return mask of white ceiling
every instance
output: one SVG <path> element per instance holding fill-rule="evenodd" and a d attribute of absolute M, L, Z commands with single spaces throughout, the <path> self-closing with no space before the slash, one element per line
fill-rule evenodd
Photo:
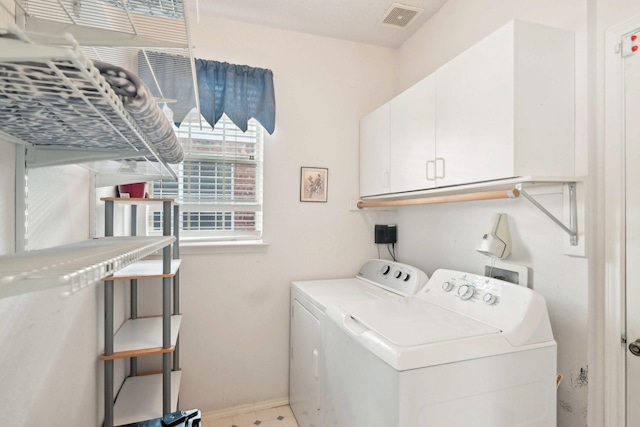
<path fill-rule="evenodd" d="M 399 46 L 436 12 L 447 0 L 415 0 L 397 1 L 397 3 L 424 9 L 405 29 L 381 25 L 379 22 L 394 2 L 393 0 L 199 0 L 199 8 L 201 12 L 211 13 L 221 18 L 329 37 L 395 48 Z"/>

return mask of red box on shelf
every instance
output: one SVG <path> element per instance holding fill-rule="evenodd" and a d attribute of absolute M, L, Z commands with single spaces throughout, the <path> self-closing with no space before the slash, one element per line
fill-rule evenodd
<path fill-rule="evenodd" d="M 142 182 L 143 183 L 135 183 L 123 185 L 119 185 L 118 188 L 121 197 L 138 198 L 145 198 L 145 187 L 146 183 Z"/>

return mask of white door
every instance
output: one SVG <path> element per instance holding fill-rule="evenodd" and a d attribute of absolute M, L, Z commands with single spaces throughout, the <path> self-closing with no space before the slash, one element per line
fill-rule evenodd
<path fill-rule="evenodd" d="M 436 127 L 437 187 L 509 177 L 513 176 L 514 104 L 514 78 L 513 27 L 502 29 L 481 41 L 446 64 L 436 71 Z"/>
<path fill-rule="evenodd" d="M 360 196 L 368 196 L 389 193 L 389 139 L 390 105 L 386 103 L 360 120 Z"/>
<path fill-rule="evenodd" d="M 435 184 L 435 104 L 436 100 L 435 75 L 432 74 L 405 91 L 390 101 L 390 166 L 390 189 L 391 193 L 433 188 Z"/>
<path fill-rule="evenodd" d="M 300 427 L 323 427 L 323 418 L 321 410 L 322 402 L 320 372 L 321 334 L 320 320 L 316 317 L 296 300 L 293 300 L 291 308 L 291 317 L 290 388 L 290 404 Z"/>
<path fill-rule="evenodd" d="M 627 397 L 626 408 L 627 427 L 640 426 L 640 355 L 634 355 L 632 350 L 640 351 L 640 278 L 640 52 L 624 59 L 625 76 L 626 172 L 626 310 L 626 337 L 627 341 L 626 356 L 626 393 Z"/>

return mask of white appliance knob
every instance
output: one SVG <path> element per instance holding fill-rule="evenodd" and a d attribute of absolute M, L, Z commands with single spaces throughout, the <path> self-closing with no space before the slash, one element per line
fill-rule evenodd
<path fill-rule="evenodd" d="M 402 273 L 401 271 L 396 271 L 394 275 L 395 278 L 397 279 L 401 277 Z"/>
<path fill-rule="evenodd" d="M 497 301 L 497 297 L 493 294 L 489 293 L 486 293 L 483 297 L 483 301 L 488 305 L 492 305 Z"/>
<path fill-rule="evenodd" d="M 411 277 L 409 273 L 405 273 L 403 278 L 403 282 L 404 281 L 406 282 L 409 281 L 410 277 Z"/>
<path fill-rule="evenodd" d="M 458 288 L 458 293 L 459 297 L 463 300 L 469 300 L 474 294 L 474 288 L 468 285 L 463 285 Z"/>
<path fill-rule="evenodd" d="M 382 273 L 383 275 L 387 275 L 390 271 L 390 267 L 389 265 L 385 265 L 382 269 Z"/>
<path fill-rule="evenodd" d="M 454 286 L 452 282 L 447 281 L 442 284 L 442 289 L 446 292 L 450 292 L 453 288 Z"/>

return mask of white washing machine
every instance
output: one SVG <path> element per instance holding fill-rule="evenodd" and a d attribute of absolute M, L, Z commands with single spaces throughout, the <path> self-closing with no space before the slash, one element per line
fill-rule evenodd
<path fill-rule="evenodd" d="M 327 427 L 556 427 L 556 350 L 544 299 L 537 293 L 527 288 L 490 278 L 449 270 L 437 270 L 420 292 L 410 298 L 346 302 L 328 309 L 325 342 Z"/>
<path fill-rule="evenodd" d="M 306 281 L 297 281 L 292 283 L 291 292 L 290 369 L 290 405 L 300 427 L 324 427 L 325 418 L 324 399 L 324 371 L 323 340 L 326 308 L 332 305 L 357 301 L 390 299 L 399 300 L 406 296 L 414 294 L 425 285 L 427 278 L 426 274 L 418 269 L 401 263 L 374 259 L 366 262 L 354 278 Z"/>

